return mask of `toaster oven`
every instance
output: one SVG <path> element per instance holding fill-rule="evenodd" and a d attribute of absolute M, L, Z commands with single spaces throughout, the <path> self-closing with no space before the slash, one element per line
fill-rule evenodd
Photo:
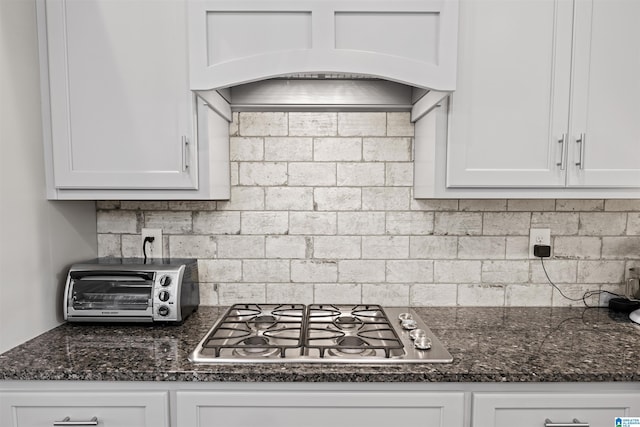
<path fill-rule="evenodd" d="M 141 259 L 101 258 L 72 265 L 68 271 L 64 294 L 64 319 L 73 322 L 182 322 L 188 315 L 197 310 L 199 303 L 199 292 L 197 259 L 155 259 L 145 262 Z"/>

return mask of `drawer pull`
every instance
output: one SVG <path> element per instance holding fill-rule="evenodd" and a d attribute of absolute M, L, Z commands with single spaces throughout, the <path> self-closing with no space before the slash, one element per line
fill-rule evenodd
<path fill-rule="evenodd" d="M 53 426 L 96 426 L 98 425 L 98 421 L 97 417 L 94 417 L 87 421 L 71 421 L 70 417 L 65 417 L 63 420 L 54 422 Z"/>
<path fill-rule="evenodd" d="M 555 423 L 550 420 L 551 419 L 546 419 L 545 422 L 544 426 L 547 427 L 589 427 L 589 423 L 583 423 L 579 421 L 580 420 L 574 418 L 572 423 Z"/>

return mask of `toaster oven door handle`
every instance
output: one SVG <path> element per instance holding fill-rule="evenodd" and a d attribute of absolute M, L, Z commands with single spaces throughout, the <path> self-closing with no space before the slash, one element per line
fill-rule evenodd
<path fill-rule="evenodd" d="M 137 282 L 146 282 L 147 280 L 143 278 L 136 276 L 103 276 L 85 276 L 76 280 L 93 281 L 116 281 Z"/>
<path fill-rule="evenodd" d="M 117 282 L 105 280 L 106 282 L 110 282 L 110 284 L 111 284 L 118 287 L 119 288 L 151 288 L 153 285 L 153 283 L 146 283 L 148 282 L 141 283 L 119 282 Z M 77 281 L 74 283 L 82 283 L 87 284 L 87 282 L 85 281 Z"/>
<path fill-rule="evenodd" d="M 94 416 L 94 417 L 87 421 L 72 421 L 69 417 L 65 417 L 63 420 L 59 421 L 55 421 L 52 426 L 97 426 L 98 424 L 98 418 Z"/>
<path fill-rule="evenodd" d="M 146 271 L 129 271 L 107 270 L 84 270 L 80 271 L 70 271 L 69 275 L 72 280 L 103 280 L 107 278 L 111 280 L 123 280 L 150 281 L 154 280 L 156 272 Z"/>

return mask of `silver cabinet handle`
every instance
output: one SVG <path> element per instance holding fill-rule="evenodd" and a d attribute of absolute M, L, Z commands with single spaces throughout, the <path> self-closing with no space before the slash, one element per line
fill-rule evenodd
<path fill-rule="evenodd" d="M 94 416 L 94 417 L 87 421 L 71 421 L 70 417 L 65 417 L 63 420 L 54 422 L 53 426 L 96 426 L 98 425 L 98 421 L 97 417 Z"/>
<path fill-rule="evenodd" d="M 182 171 L 185 172 L 188 168 L 189 167 L 188 162 L 188 148 L 189 142 L 186 136 L 182 136 Z"/>
<path fill-rule="evenodd" d="M 561 144 L 560 153 L 560 161 L 555 165 L 560 166 L 560 170 L 565 170 L 566 166 L 565 161 L 565 144 L 567 135 L 566 133 L 562 135 L 562 137 L 557 142 Z"/>
<path fill-rule="evenodd" d="M 585 133 L 581 133 L 579 137 L 576 141 L 580 146 L 578 160 L 575 164 L 575 165 L 579 167 L 580 170 L 584 169 L 584 155 L 585 151 L 586 135 Z"/>
<path fill-rule="evenodd" d="M 551 419 L 546 419 L 545 422 L 544 426 L 547 427 L 590 427 L 589 423 L 583 423 L 579 421 L 580 420 L 574 418 L 572 423 L 555 423 L 550 420 Z"/>

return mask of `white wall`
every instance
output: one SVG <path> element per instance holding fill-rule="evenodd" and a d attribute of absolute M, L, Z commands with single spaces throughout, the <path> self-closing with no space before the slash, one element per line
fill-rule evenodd
<path fill-rule="evenodd" d="M 95 207 L 93 202 L 50 202 L 46 200 L 40 105 L 40 94 L 35 5 L 35 0 L 1 0 L 0 5 L 0 353 L 13 347 L 61 323 L 61 292 L 67 266 L 72 262 L 93 257 L 97 254 Z"/>

